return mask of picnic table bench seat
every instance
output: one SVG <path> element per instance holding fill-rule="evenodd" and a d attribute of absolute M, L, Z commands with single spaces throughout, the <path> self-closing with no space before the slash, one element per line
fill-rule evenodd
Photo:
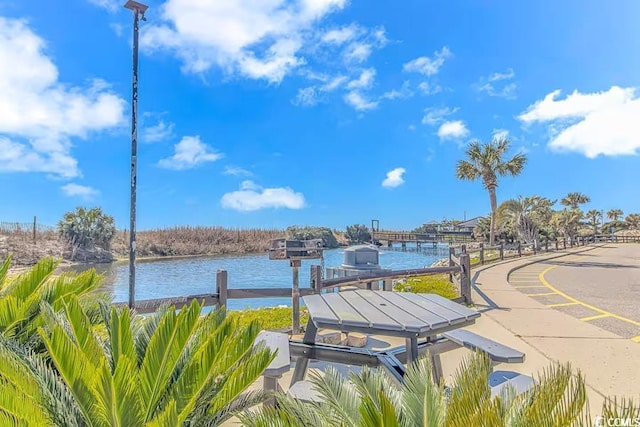
<path fill-rule="evenodd" d="M 525 354 L 517 350 L 464 329 L 457 329 L 442 333 L 443 336 L 459 345 L 472 350 L 477 350 L 486 353 L 493 362 L 510 363 L 520 363 L 524 362 Z"/>

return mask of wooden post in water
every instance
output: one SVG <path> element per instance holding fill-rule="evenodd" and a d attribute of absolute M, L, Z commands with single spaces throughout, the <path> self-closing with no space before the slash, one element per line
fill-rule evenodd
<path fill-rule="evenodd" d="M 228 274 L 226 270 L 218 269 L 216 275 L 216 292 L 218 296 L 218 306 L 219 308 L 223 306 L 226 307 L 227 303 L 227 299 L 228 291 L 227 293 L 228 281 L 227 283 L 228 278 Z"/>
<path fill-rule="evenodd" d="M 479 244 L 480 250 L 479 254 L 480 264 L 483 265 L 484 265 L 485 261 L 484 244 L 485 243 L 481 243 Z"/>
<path fill-rule="evenodd" d="M 298 334 L 300 329 L 300 313 L 299 302 L 300 298 L 299 283 L 299 269 L 301 265 L 301 260 L 297 259 L 291 259 L 290 264 L 292 268 L 292 334 Z"/>

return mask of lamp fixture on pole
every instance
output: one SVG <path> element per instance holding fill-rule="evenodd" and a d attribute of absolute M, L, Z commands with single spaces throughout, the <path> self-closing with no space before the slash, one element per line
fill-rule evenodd
<path fill-rule="evenodd" d="M 129 297 L 128 304 L 130 308 L 134 308 L 135 304 L 135 269 L 136 247 L 136 196 L 137 174 L 137 114 L 138 92 L 138 43 L 139 19 L 146 20 L 144 14 L 149 7 L 133 0 L 129 0 L 125 3 L 124 7 L 134 12 L 133 17 L 133 56 L 132 91 L 131 114 L 131 180 L 130 197 L 129 264 Z"/>

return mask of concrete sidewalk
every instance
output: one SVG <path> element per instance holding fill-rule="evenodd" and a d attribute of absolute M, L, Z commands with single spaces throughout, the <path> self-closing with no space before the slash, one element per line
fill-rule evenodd
<path fill-rule="evenodd" d="M 510 272 L 516 269 L 533 263 L 592 250 L 596 247 L 584 247 L 575 249 L 523 258 L 483 267 L 474 271 L 474 302 L 483 315 L 470 329 L 485 336 L 525 352 L 527 361 L 522 365 L 504 367 L 528 374 L 538 373 L 553 362 L 570 362 L 574 369 L 578 369 L 584 374 L 587 384 L 591 411 L 593 415 L 599 414 L 604 397 L 625 396 L 637 399 L 640 394 L 640 344 L 582 321 L 565 313 L 549 308 L 510 285 L 507 279 Z M 565 281 L 572 278 L 565 276 Z"/>

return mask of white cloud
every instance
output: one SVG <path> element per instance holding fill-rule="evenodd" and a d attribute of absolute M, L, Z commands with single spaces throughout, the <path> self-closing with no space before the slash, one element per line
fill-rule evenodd
<path fill-rule="evenodd" d="M 77 184 L 73 183 L 69 183 L 61 187 L 62 191 L 68 196 L 73 197 L 77 196 L 82 198 L 86 200 L 90 200 L 95 196 L 99 194 L 99 191 L 91 187 Z"/>
<path fill-rule="evenodd" d="M 466 137 L 470 133 L 464 122 L 460 120 L 453 121 L 448 121 L 443 123 L 438 129 L 437 134 L 442 140 L 451 139 L 458 139 Z"/>
<path fill-rule="evenodd" d="M 410 81 L 405 81 L 399 90 L 394 89 L 383 94 L 382 97 L 384 99 L 391 99 L 389 100 L 398 99 L 403 99 L 412 97 L 414 94 L 410 87 Z"/>
<path fill-rule="evenodd" d="M 498 72 L 492 74 L 485 78 L 480 78 L 479 82 L 474 85 L 479 92 L 484 92 L 488 95 L 494 97 L 500 97 L 511 100 L 516 99 L 516 95 L 517 85 L 510 81 L 515 77 L 515 73 L 513 69 L 509 68 L 506 72 L 502 73 Z"/>
<path fill-rule="evenodd" d="M 122 24 L 116 23 L 112 23 L 108 25 L 114 32 L 118 37 L 121 37 L 122 36 L 124 32 L 124 28 Z"/>
<path fill-rule="evenodd" d="M 509 131 L 505 129 L 494 129 L 492 134 L 493 138 L 498 140 L 503 139 L 507 139 L 509 136 Z"/>
<path fill-rule="evenodd" d="M 326 43 L 340 45 L 352 40 L 360 35 L 364 31 L 359 26 L 355 24 L 350 25 L 328 31 L 322 36 L 321 40 Z"/>
<path fill-rule="evenodd" d="M 239 190 L 224 194 L 221 199 L 221 203 L 224 208 L 240 211 L 254 211 L 267 208 L 277 208 L 300 209 L 305 206 L 305 200 L 303 194 L 295 191 L 288 187 L 263 188 L 251 181 L 243 181 Z"/>
<path fill-rule="evenodd" d="M 112 13 L 117 11 L 118 9 L 122 7 L 124 3 L 122 3 L 117 0 L 88 0 L 89 2 L 108 11 Z"/>
<path fill-rule="evenodd" d="M 415 125 L 411 124 L 408 126 L 408 130 L 413 131 L 415 131 L 417 129 Z"/>
<path fill-rule="evenodd" d="M 226 166 L 223 171 L 223 174 L 227 175 L 238 176 L 251 176 L 254 174 L 253 173 L 244 168 L 233 166 Z"/>
<path fill-rule="evenodd" d="M 442 92 L 442 87 L 438 85 L 433 85 L 427 82 L 422 82 L 417 86 L 424 95 L 429 95 L 436 94 Z"/>
<path fill-rule="evenodd" d="M 216 161 L 223 157 L 222 154 L 211 150 L 211 148 L 202 142 L 199 136 L 184 136 L 181 141 L 174 146 L 175 152 L 173 156 L 159 161 L 158 166 L 166 169 L 181 170 L 192 168 L 204 163 Z"/>
<path fill-rule="evenodd" d="M 635 88 L 623 88 L 613 85 L 608 91 L 589 93 L 581 93 L 576 90 L 563 99 L 557 99 L 561 92 L 557 90 L 550 93 L 529 107 L 518 118 L 525 123 L 548 123 L 551 135 L 549 146 L 557 151 L 571 151 L 581 153 L 591 159 L 601 155 L 609 156 L 638 154 L 640 147 L 640 101 Z"/>
<path fill-rule="evenodd" d="M 155 125 L 151 126 L 145 126 L 143 130 L 142 140 L 145 142 L 157 142 L 161 141 L 166 140 L 172 137 L 175 125 L 171 122 L 166 122 L 163 120 L 159 120 Z"/>
<path fill-rule="evenodd" d="M 86 139 L 94 132 L 112 129 L 126 124 L 124 116 L 125 101 L 109 90 L 108 85 L 100 80 L 94 80 L 84 88 L 60 83 L 58 70 L 45 52 L 45 41 L 32 31 L 25 21 L 0 17 L 0 64 L 6 64 L 0 67 L 0 172 L 43 172 L 65 178 L 72 178 L 81 175 L 76 159 L 72 155 L 72 142 L 75 138 Z"/>
<path fill-rule="evenodd" d="M 406 172 L 405 168 L 400 167 L 392 170 L 387 173 L 385 178 L 382 183 L 382 186 L 388 188 L 393 188 L 397 187 L 401 185 L 405 182 L 403 176 Z"/>
<path fill-rule="evenodd" d="M 371 44 L 360 42 L 353 42 L 349 47 L 344 53 L 344 57 L 347 61 L 360 63 L 366 61 L 369 57 L 373 51 L 373 47 Z"/>
<path fill-rule="evenodd" d="M 405 72 L 415 72 L 430 76 L 437 74 L 442 66 L 443 66 L 446 59 L 452 56 L 451 51 L 445 46 L 439 51 L 435 51 L 433 57 L 426 57 L 428 56 L 419 57 L 411 61 L 404 64 L 403 68 Z"/>
<path fill-rule="evenodd" d="M 421 122 L 424 124 L 435 125 L 444 121 L 446 117 L 455 113 L 460 109 L 456 107 L 454 108 L 444 107 L 440 108 L 432 107 L 425 109 L 423 118 Z"/>
<path fill-rule="evenodd" d="M 309 87 L 299 89 L 296 97 L 293 101 L 294 105 L 307 106 L 313 106 L 317 104 L 318 90 L 313 86 Z"/>
<path fill-rule="evenodd" d="M 168 0 L 161 7 L 162 24 L 151 25 L 142 33 L 141 44 L 148 50 L 168 50 L 182 60 L 184 72 L 200 73 L 216 67 L 230 74 L 237 74 L 256 79 L 263 79 L 277 84 L 295 68 L 305 63 L 301 50 L 320 21 L 328 15 L 344 8 L 347 0 L 319 0 L 217 1 Z"/>
<path fill-rule="evenodd" d="M 356 91 L 351 91 L 344 96 L 345 102 L 359 111 L 364 111 L 374 109 L 378 107 L 378 102 L 370 100 L 364 97 L 360 92 Z"/>
<path fill-rule="evenodd" d="M 332 78 L 328 80 L 325 84 L 320 87 L 320 90 L 325 91 L 332 91 L 338 88 L 349 79 L 345 76 L 340 75 Z"/>
<path fill-rule="evenodd" d="M 351 81 L 347 84 L 347 89 L 356 89 L 369 88 L 373 83 L 376 74 L 376 70 L 372 68 L 367 69 L 363 70 L 358 78 Z"/>

